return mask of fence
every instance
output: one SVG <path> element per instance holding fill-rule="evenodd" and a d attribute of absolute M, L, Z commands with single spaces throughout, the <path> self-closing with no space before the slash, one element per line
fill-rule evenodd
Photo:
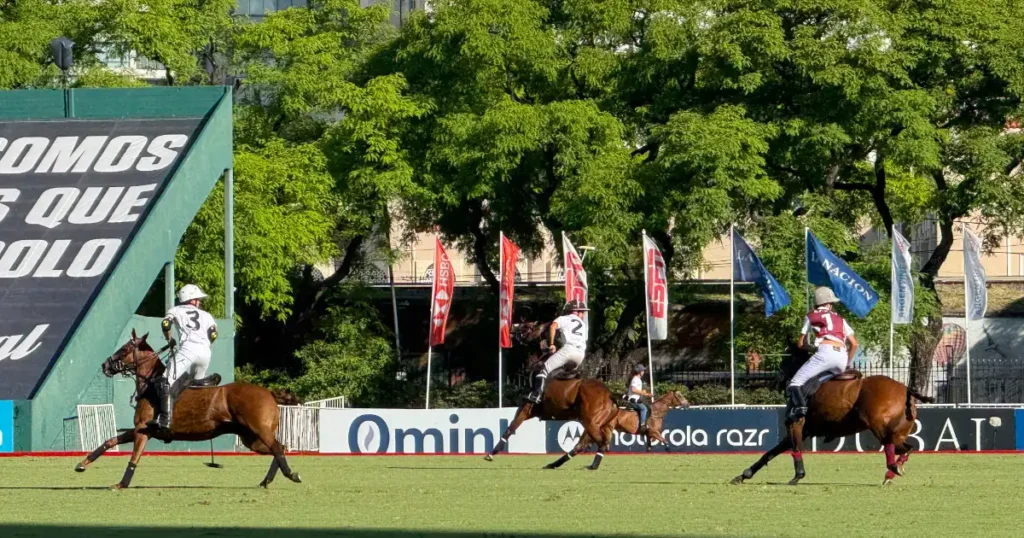
<path fill-rule="evenodd" d="M 98 405 L 77 405 L 77 417 L 79 437 L 79 449 L 83 451 L 91 451 L 107 440 L 117 435 L 113 404 L 102 404 Z M 116 444 L 110 451 L 118 451 Z"/>

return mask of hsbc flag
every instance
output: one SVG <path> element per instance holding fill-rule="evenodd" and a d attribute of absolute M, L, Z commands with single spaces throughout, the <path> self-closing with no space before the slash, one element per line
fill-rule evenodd
<path fill-rule="evenodd" d="M 453 294 L 455 275 L 449 258 L 439 240 L 436 240 L 432 293 L 431 324 L 429 346 L 444 343 L 447 319 Z"/>
<path fill-rule="evenodd" d="M 654 241 L 644 234 L 643 239 L 646 293 L 647 297 L 647 320 L 650 340 L 665 340 L 668 335 L 668 286 L 666 268 L 663 256 Z"/>
<path fill-rule="evenodd" d="M 519 247 L 502 234 L 501 239 L 501 257 L 500 316 L 500 347 L 507 348 L 512 348 L 510 332 L 512 321 L 512 311 L 516 265 L 520 251 Z"/>

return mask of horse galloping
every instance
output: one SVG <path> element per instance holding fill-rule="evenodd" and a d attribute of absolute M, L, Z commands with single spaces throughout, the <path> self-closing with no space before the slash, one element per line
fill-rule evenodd
<path fill-rule="evenodd" d="M 123 490 L 129 486 L 148 439 L 152 437 L 168 443 L 174 440 L 203 441 L 227 434 L 237 434 L 245 446 L 256 453 L 274 455 L 269 470 L 260 486 L 267 487 L 275 478 L 279 469 L 292 482 L 301 483 L 299 473 L 291 471 L 286 459 L 283 445 L 275 438 L 279 422 L 279 410 L 273 395 L 265 388 L 243 383 L 232 383 L 225 385 L 193 385 L 187 388 L 176 402 L 169 437 L 158 436 L 146 424 L 155 414 L 151 401 L 154 394 L 153 382 L 166 371 L 157 352 L 147 342 L 148 333 L 139 338 L 133 329 L 131 339 L 105 361 L 102 366 L 103 374 L 109 377 L 119 374 L 136 379 L 136 409 L 133 421 L 134 427 L 103 443 L 75 467 L 76 472 L 84 472 L 89 465 L 110 449 L 122 443 L 134 442 L 133 453 L 120 482 L 110 487 Z"/>
<path fill-rule="evenodd" d="M 915 399 L 928 403 L 935 401 L 886 376 L 881 375 L 862 377 L 859 372 L 848 372 L 834 378 L 823 376 L 824 381 L 810 399 L 807 416 L 788 424 L 788 435 L 731 482 L 735 485 L 750 479 L 774 458 L 787 450 L 792 451 L 795 473 L 789 484 L 795 485 L 806 476 L 802 456 L 802 447 L 804 438 L 822 436 L 828 441 L 865 431 L 871 431 L 884 447 L 886 459 L 886 471 L 883 485 L 891 483 L 894 477 L 904 475 L 903 465 L 907 462 L 912 447 L 906 441 L 914 426 L 917 415 Z"/>
<path fill-rule="evenodd" d="M 626 433 L 636 433 L 640 423 L 634 411 L 619 409 L 611 392 L 603 382 L 595 379 L 553 378 L 546 387 L 541 405 L 526 401 L 518 409 L 513 420 L 491 452 L 484 457 L 488 461 L 493 461 L 493 457 L 504 449 L 509 439 L 523 422 L 531 418 L 542 420 L 576 420 L 582 424 L 584 432 L 576 446 L 568 453 L 545 467 L 551 469 L 559 467 L 591 443 L 598 444 L 598 450 L 592 463 L 587 469 L 597 470 L 612 441 L 613 430 L 618 429 Z M 663 396 L 657 408 L 657 419 L 654 408 L 648 420 L 650 434 L 669 447 L 660 434 L 661 420 L 669 408 L 689 405 L 679 393 L 670 393 Z"/>

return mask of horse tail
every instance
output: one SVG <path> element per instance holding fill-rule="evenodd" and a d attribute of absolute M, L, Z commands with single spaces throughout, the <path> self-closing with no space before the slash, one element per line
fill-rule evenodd
<path fill-rule="evenodd" d="M 906 394 L 906 398 L 905 411 L 907 420 L 912 421 L 916 419 L 916 415 L 914 403 L 915 398 L 924 403 L 933 403 L 936 401 L 934 398 L 925 396 L 910 387 L 907 387 Z"/>

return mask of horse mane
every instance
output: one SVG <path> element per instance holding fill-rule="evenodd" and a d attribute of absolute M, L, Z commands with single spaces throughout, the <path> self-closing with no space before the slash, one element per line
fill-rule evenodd
<path fill-rule="evenodd" d="M 149 345 L 147 341 L 143 340 L 138 346 L 139 351 L 155 352 L 155 349 L 151 346 Z"/>

